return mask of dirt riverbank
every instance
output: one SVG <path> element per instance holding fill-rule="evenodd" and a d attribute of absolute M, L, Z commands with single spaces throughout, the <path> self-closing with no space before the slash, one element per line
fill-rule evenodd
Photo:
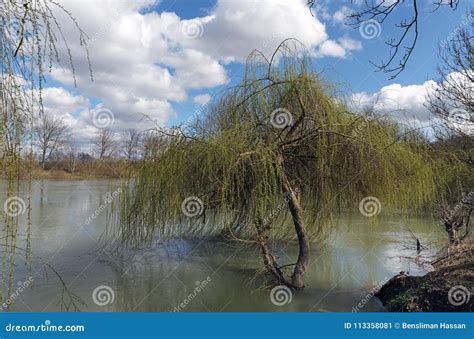
<path fill-rule="evenodd" d="M 474 311 L 474 239 L 470 239 L 462 244 L 448 248 L 431 263 L 434 270 L 426 275 L 415 277 L 403 272 L 395 276 L 384 285 L 376 295 L 383 303 L 388 311 L 397 312 L 467 312 Z"/>

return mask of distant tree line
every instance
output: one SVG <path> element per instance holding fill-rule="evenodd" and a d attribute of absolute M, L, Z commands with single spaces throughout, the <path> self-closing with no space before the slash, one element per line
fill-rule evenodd
<path fill-rule="evenodd" d="M 122 159 L 132 162 L 145 158 L 158 151 L 159 147 L 164 145 L 163 138 L 153 131 L 140 131 L 134 128 L 130 128 L 120 132 L 115 132 L 108 128 L 99 129 L 94 137 L 89 143 L 89 147 L 79 147 L 74 138 L 74 133 L 64 120 L 60 117 L 44 113 L 35 126 L 32 133 L 34 154 L 34 159 L 37 160 L 43 169 L 48 169 L 48 163 L 63 161 L 67 164 L 67 168 L 72 172 L 78 163 L 97 160 L 116 159 Z"/>

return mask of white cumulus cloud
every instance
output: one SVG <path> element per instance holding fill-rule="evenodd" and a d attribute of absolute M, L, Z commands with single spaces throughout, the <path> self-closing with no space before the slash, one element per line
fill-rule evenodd
<path fill-rule="evenodd" d="M 204 105 L 208 103 L 211 100 L 211 96 L 208 94 L 202 94 L 200 95 L 196 95 L 193 99 L 194 103 L 201 104 L 199 105 Z"/>
<path fill-rule="evenodd" d="M 414 120 L 422 122 L 427 121 L 433 118 L 432 114 L 425 106 L 427 94 L 435 83 L 431 80 L 418 85 L 418 84 L 404 86 L 400 84 L 396 83 L 385 86 L 375 93 L 369 95 L 365 92 L 361 92 L 353 94 L 351 100 L 351 106 L 357 110 L 364 110 L 371 109 L 378 113 L 387 115 L 399 121 L 410 121 Z"/>
<path fill-rule="evenodd" d="M 49 109 L 68 114 L 75 119 L 75 126 L 82 131 L 81 135 L 91 134 L 91 111 L 97 108 L 96 102 L 114 113 L 114 128 L 136 127 L 141 128 L 150 127 L 150 120 L 156 125 L 164 125 L 171 119 L 180 117 L 171 104 L 190 100 L 200 104 L 208 99 L 207 94 L 189 98 L 189 90 L 207 91 L 230 82 L 227 66 L 230 61 L 244 63 L 249 53 L 254 49 L 258 49 L 268 55 L 285 39 L 294 38 L 300 41 L 317 57 L 327 56 L 345 59 L 351 52 L 361 48 L 360 43 L 347 37 L 329 37 L 324 23 L 312 15 L 304 0 L 218 1 L 206 14 L 184 19 L 174 12 L 160 12 L 152 11 L 157 2 L 153 0 L 90 0 L 84 1 L 64 0 L 60 2 L 73 15 L 81 27 L 89 35 L 89 50 L 93 71 L 94 82 L 90 80 L 87 60 L 84 48 L 79 44 L 77 30 L 61 9 L 54 10 L 72 53 L 79 95 L 73 95 L 63 88 L 56 86 L 49 93 Z M 72 73 L 68 64 L 68 54 L 64 44 L 57 43 L 63 65 L 53 68 L 51 75 L 55 81 L 69 88 L 74 84 Z"/>

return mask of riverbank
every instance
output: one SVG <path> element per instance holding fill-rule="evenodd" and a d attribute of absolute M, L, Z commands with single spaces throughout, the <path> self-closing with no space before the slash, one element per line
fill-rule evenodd
<path fill-rule="evenodd" d="M 93 170 L 91 171 L 83 171 L 69 172 L 64 170 L 56 169 L 48 170 L 36 169 L 31 172 L 31 178 L 34 180 L 77 180 L 100 179 L 118 179 L 123 177 L 121 172 L 117 171 L 111 170 L 107 172 Z M 22 178 L 23 180 L 28 178 L 25 174 Z"/>
<path fill-rule="evenodd" d="M 381 300 L 388 311 L 397 312 L 467 312 L 474 311 L 474 288 L 474 239 L 470 239 L 460 245 L 451 247 L 441 254 L 431 264 L 435 270 L 423 276 L 411 276 L 405 272 L 401 272 L 386 283 L 376 295 Z"/>
<path fill-rule="evenodd" d="M 26 161 L 21 163 L 19 173 L 20 179 L 25 180 L 31 177 L 34 180 L 75 180 L 98 179 L 118 179 L 133 176 L 134 169 L 140 164 L 137 162 L 131 162 L 124 160 L 106 159 L 108 160 L 93 160 L 85 162 L 80 162 L 73 165 L 62 162 L 54 162 L 48 163 L 44 170 L 38 163 L 30 164 Z"/>

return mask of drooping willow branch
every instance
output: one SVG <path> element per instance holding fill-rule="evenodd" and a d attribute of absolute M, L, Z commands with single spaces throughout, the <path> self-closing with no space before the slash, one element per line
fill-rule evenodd
<path fill-rule="evenodd" d="M 31 259 L 31 161 L 33 157 L 32 135 L 35 125 L 36 113 L 43 115 L 42 89 L 47 73 L 52 70 L 53 65 L 60 64 L 61 52 L 67 55 L 75 84 L 76 82 L 74 65 L 72 53 L 62 27 L 63 22 L 58 22 L 57 15 L 63 12 L 79 33 L 79 43 L 84 48 L 92 80 L 92 70 L 87 47 L 87 35 L 80 27 L 71 13 L 62 5 L 53 0 L 2 0 L 0 6 L 0 176 L 6 178 L 7 188 L 4 198 L 19 201 L 27 208 L 26 263 L 29 267 Z M 3 284 L 6 280 L 4 276 L 8 275 L 8 288 L 11 293 L 15 274 L 16 262 L 17 238 L 21 236 L 19 215 L 14 214 L 6 216 L 1 209 L 1 222 L 5 235 L 2 246 L 7 246 L 9 250 L 3 253 L 0 277 Z M 20 169 L 25 161 L 29 171 L 29 189 L 27 203 L 20 197 Z M 63 295 L 69 295 L 70 303 L 65 305 L 67 310 L 71 306 L 77 311 L 77 301 L 67 288 L 59 274 L 55 272 L 63 284 Z M 22 150 L 28 150 L 24 146 L 29 142 L 30 147 L 26 161 L 22 156 Z"/>

